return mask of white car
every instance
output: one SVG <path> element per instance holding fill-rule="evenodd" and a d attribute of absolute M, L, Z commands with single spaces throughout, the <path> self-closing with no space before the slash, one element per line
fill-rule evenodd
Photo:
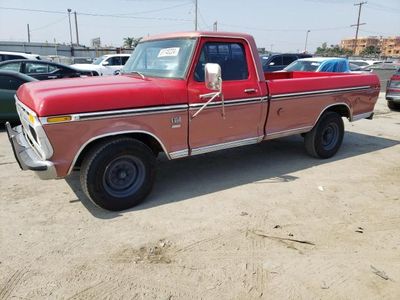
<path fill-rule="evenodd" d="M 39 59 L 41 59 L 39 55 L 35 54 L 29 54 L 21 52 L 12 52 L 0 51 L 0 62 L 11 60 L 20 59 L 41 60 Z"/>
<path fill-rule="evenodd" d="M 120 71 L 130 56 L 130 54 L 108 54 L 110 55 L 105 55 L 98 58 L 91 64 L 73 64 L 72 67 L 78 70 L 87 71 L 91 71 L 94 76 L 114 75 L 116 71 Z"/>

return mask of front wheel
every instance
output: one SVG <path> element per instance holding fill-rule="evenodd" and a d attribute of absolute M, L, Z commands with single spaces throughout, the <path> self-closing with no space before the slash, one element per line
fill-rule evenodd
<path fill-rule="evenodd" d="M 340 147 L 341 146 L 344 134 L 344 126 L 343 121 L 341 116 L 335 112 L 325 112 L 321 117 L 317 123 L 312 130 L 305 135 L 305 147 L 307 152 L 312 156 L 318 158 L 329 158 L 336 154 Z"/>
<path fill-rule="evenodd" d="M 88 198 L 98 206 L 105 209 L 113 211 L 118 211 L 130 208 L 140 203 L 150 192 L 154 183 L 155 173 L 155 157 L 150 148 L 141 142 L 130 138 L 119 138 L 113 140 L 107 141 L 92 149 L 85 158 L 82 165 L 80 178 L 82 188 Z"/>

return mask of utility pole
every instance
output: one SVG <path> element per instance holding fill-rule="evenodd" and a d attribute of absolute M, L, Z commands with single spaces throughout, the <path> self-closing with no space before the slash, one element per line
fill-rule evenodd
<path fill-rule="evenodd" d="M 69 22 L 69 26 L 70 38 L 71 48 L 73 44 L 72 37 L 72 33 L 71 20 L 70 15 L 72 10 L 71 9 L 67 9 Z"/>
<path fill-rule="evenodd" d="M 216 32 L 218 31 L 218 23 L 216 20 L 213 24 L 213 31 Z"/>
<path fill-rule="evenodd" d="M 78 26 L 77 17 L 77 13 L 78 12 L 74 11 L 75 22 L 76 36 L 76 41 L 78 42 L 76 42 L 79 47 L 79 41 Z"/>
<path fill-rule="evenodd" d="M 198 0 L 195 0 L 195 31 L 199 30 L 198 29 Z"/>
<path fill-rule="evenodd" d="M 358 15 L 358 17 L 357 24 L 351 25 L 352 27 L 356 26 L 356 30 L 354 46 L 353 53 L 354 54 L 356 53 L 358 37 L 359 27 L 360 25 L 364 25 L 367 23 L 360 23 L 361 10 L 363 5 L 368 3 L 365 0 L 364 2 L 360 2 L 353 5 L 355 6 L 359 6 Z"/>
<path fill-rule="evenodd" d="M 28 23 L 27 25 L 27 29 L 28 39 L 28 43 L 32 42 L 31 41 L 30 34 L 30 28 Z"/>
<path fill-rule="evenodd" d="M 307 53 L 307 48 L 308 36 L 310 32 L 310 30 L 307 30 L 306 34 L 305 45 L 304 49 L 304 53 Z"/>

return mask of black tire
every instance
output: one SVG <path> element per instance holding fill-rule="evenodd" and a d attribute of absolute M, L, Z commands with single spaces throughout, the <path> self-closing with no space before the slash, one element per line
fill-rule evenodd
<path fill-rule="evenodd" d="M 154 183 L 155 175 L 155 157 L 151 149 L 143 143 L 137 140 L 129 138 L 117 138 L 99 144 L 86 155 L 82 164 L 80 176 L 81 185 L 83 190 L 89 199 L 98 206 L 104 209 L 112 211 L 118 211 L 127 209 L 133 207 L 143 201 L 150 192 Z"/>
<path fill-rule="evenodd" d="M 388 100 L 387 103 L 388 108 L 392 110 L 398 110 L 400 109 L 400 105 L 393 102 L 394 101 Z"/>
<path fill-rule="evenodd" d="M 93 71 L 91 72 L 92 76 L 99 76 L 99 73 L 95 71 Z"/>
<path fill-rule="evenodd" d="M 336 154 L 340 147 L 342 143 L 344 134 L 344 126 L 343 121 L 341 116 L 335 112 L 325 112 L 321 117 L 317 123 L 312 130 L 305 135 L 305 146 L 307 153 L 314 157 L 326 159 L 331 157 Z"/>

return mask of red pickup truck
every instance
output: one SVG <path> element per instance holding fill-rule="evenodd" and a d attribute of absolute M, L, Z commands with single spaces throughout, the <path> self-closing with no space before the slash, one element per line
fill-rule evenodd
<path fill-rule="evenodd" d="M 171 160 L 228 148 L 252 144 L 289 135 L 303 134 L 307 152 L 316 158 L 329 158 L 337 152 L 342 142 L 344 132 L 343 117 L 351 121 L 372 117 L 380 86 L 377 76 L 372 74 L 294 72 L 264 73 L 253 37 L 246 34 L 199 32 L 190 32 L 155 36 L 144 39 L 136 48 L 119 76 L 55 80 L 24 84 L 17 92 L 16 104 L 22 125 L 14 128 L 7 124 L 7 130 L 17 160 L 23 170 L 34 170 L 42 179 L 61 178 L 68 176 L 74 169 L 80 169 L 82 189 L 95 204 L 109 210 L 122 210 L 136 205 L 148 195 L 154 182 L 156 157 L 162 151 Z"/>

